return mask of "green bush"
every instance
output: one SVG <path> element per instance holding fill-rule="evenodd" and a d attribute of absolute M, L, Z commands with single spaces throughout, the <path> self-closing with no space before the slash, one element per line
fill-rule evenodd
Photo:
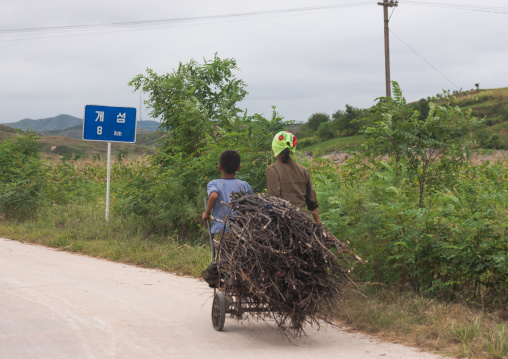
<path fill-rule="evenodd" d="M 503 306 L 508 300 L 508 231 L 506 225 L 506 215 L 508 199 L 508 167 L 501 163 L 465 166 L 454 172 L 457 179 L 452 187 L 437 189 L 428 195 L 427 200 L 430 206 L 419 208 L 418 203 L 419 192 L 409 177 L 400 177 L 394 167 L 394 162 L 384 164 L 370 170 L 360 166 L 353 160 L 338 171 L 331 165 L 311 169 L 313 173 L 318 173 L 313 180 L 319 196 L 321 215 L 327 226 L 341 239 L 349 241 L 358 254 L 369 262 L 355 269 L 356 280 L 389 284 L 408 285 L 418 291 L 444 298 L 461 298 L 477 304 Z"/>
<path fill-rule="evenodd" d="M 39 138 L 34 131 L 27 131 L 18 134 L 12 138 L 6 139 L 0 142 L 0 211 L 5 217 L 19 219 L 24 219 L 34 213 L 44 203 L 44 193 L 45 185 L 44 178 L 47 168 L 43 163 L 39 156 L 37 140 Z"/>
<path fill-rule="evenodd" d="M 308 138 L 299 139 L 297 144 L 299 148 L 303 148 L 317 144 L 319 141 L 320 140 L 316 137 L 306 137 Z"/>
<path fill-rule="evenodd" d="M 507 121 L 508 119 L 508 105 L 504 105 L 500 111 L 499 110 L 499 114 L 500 116 L 502 121 Z"/>
<path fill-rule="evenodd" d="M 467 144 L 461 132 L 478 122 L 452 107 L 437 107 L 431 103 L 428 117 L 422 120 L 416 110 L 406 106 L 399 89 L 395 88 L 393 101 L 382 102 L 378 108 L 381 118 L 367 129 L 367 151 L 365 157 L 357 156 L 338 170 L 331 164 L 318 166 L 311 173 L 319 172 L 314 179 L 320 202 L 320 210 L 325 223 L 339 238 L 349 240 L 359 255 L 369 262 L 355 270 L 360 280 L 390 284 L 407 285 L 418 291 L 444 298 L 460 298 L 482 305 L 505 306 L 508 301 L 508 232 L 506 225 L 508 197 L 508 168 L 502 163 L 473 165 L 467 155 Z"/>
<path fill-rule="evenodd" d="M 312 129 L 308 124 L 309 123 L 304 123 L 300 125 L 299 125 L 294 132 L 294 134 L 297 138 L 299 143 L 301 143 L 300 141 L 311 137 L 314 135 L 314 131 Z"/>
<path fill-rule="evenodd" d="M 99 194 L 105 193 L 106 181 L 106 169 L 105 163 L 97 162 L 89 162 L 82 168 L 74 161 L 55 163 L 46 173 L 46 192 L 47 200 L 54 204 L 65 204 L 76 201 L 83 202 L 91 202 L 97 200 Z M 113 174 L 115 167 L 113 165 Z"/>
<path fill-rule="evenodd" d="M 332 123 L 330 122 L 324 122 L 320 123 L 318 128 L 317 131 L 317 135 L 320 139 L 325 140 L 331 139 L 335 137 L 336 137 L 336 132 L 334 127 Z"/>
<path fill-rule="evenodd" d="M 124 211 L 142 216 L 154 231 L 178 233 L 182 238 L 193 240 L 202 229 L 200 214 L 204 209 L 203 200 L 206 196 L 206 186 L 209 181 L 221 176 L 218 167 L 219 154 L 226 149 L 236 149 L 242 156 L 243 169 L 237 174 L 239 178 L 247 181 L 255 191 L 262 191 L 265 186 L 264 172 L 273 157 L 269 152 L 273 135 L 291 123 L 282 121 L 274 109 L 270 121 L 259 114 L 250 115 L 236 106 L 247 94 L 244 81 L 235 78 L 233 71 L 238 70 L 235 59 L 221 59 L 215 55 L 214 60 L 199 64 L 193 60 L 186 64 L 182 64 L 171 73 L 160 76 L 149 69 L 147 76 L 138 75 L 130 84 L 149 93 L 149 98 L 146 102 L 154 117 L 161 117 L 161 128 L 168 130 L 168 135 L 162 138 L 159 150 L 152 158 L 152 162 L 140 171 L 133 172 L 131 180 L 124 183 L 120 208 Z"/>
<path fill-rule="evenodd" d="M 248 182 L 255 192 L 262 192 L 266 189 L 265 169 L 273 160 L 273 154 L 267 150 L 270 146 L 273 134 L 282 129 L 285 123 L 274 112 L 272 120 L 267 120 L 258 115 L 244 118 L 237 132 L 223 133 L 219 140 L 207 135 L 202 144 L 202 150 L 189 156 L 182 153 L 169 155 L 162 152 L 157 153 L 155 163 L 147 163 L 143 167 L 134 169 L 132 173 L 124 179 L 117 208 L 122 212 L 136 214 L 144 218 L 151 231 L 178 234 L 181 239 L 194 241 L 201 236 L 203 228 L 200 215 L 204 209 L 204 199 L 207 195 L 206 186 L 209 181 L 221 177 L 218 165 L 220 153 L 227 149 L 237 150 L 242 157 L 242 169 L 237 173 L 237 177 Z M 162 157 L 164 165 L 157 164 Z"/>

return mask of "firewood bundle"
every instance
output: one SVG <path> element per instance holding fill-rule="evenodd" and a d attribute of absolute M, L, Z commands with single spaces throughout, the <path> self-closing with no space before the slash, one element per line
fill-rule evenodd
<path fill-rule="evenodd" d="M 224 222 L 230 230 L 222 236 L 218 250 L 217 263 L 225 292 L 230 294 L 239 307 L 244 308 L 243 312 L 257 319 L 273 318 L 280 329 L 292 328 L 291 333 L 298 335 L 303 334 L 303 325 L 307 323 L 319 325 L 319 320 L 329 321 L 332 317 L 341 295 L 345 289 L 355 285 L 348 274 L 353 264 L 362 260 L 328 231 L 324 226 L 316 223 L 310 219 L 308 214 L 296 208 L 287 201 L 272 196 L 232 193 L 231 201 L 227 204 L 231 209 Z"/>

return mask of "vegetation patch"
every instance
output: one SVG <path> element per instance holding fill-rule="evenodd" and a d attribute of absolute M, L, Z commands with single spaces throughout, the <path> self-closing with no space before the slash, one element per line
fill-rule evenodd
<path fill-rule="evenodd" d="M 405 341 L 444 352 L 446 347 L 462 356 L 496 358 L 506 356 L 506 320 L 508 292 L 508 166 L 505 159 L 492 157 L 487 161 L 475 161 L 472 150 L 480 145 L 504 146 L 502 135 L 496 139 L 485 120 L 464 109 L 478 101 L 490 102 L 500 92 L 459 94 L 454 100 L 446 96 L 411 104 L 406 103 L 399 86 L 394 82 L 393 99 L 380 98 L 372 109 L 365 110 L 349 107 L 331 117 L 322 114 L 313 117 L 310 127 L 298 126 L 310 134 L 297 139 L 315 138 L 316 143 L 304 146 L 316 154 L 311 161 L 304 156 L 296 159 L 309 167 L 320 204 L 320 214 L 326 227 L 340 240 L 351 242 L 351 249 L 368 263 L 357 263 L 351 273 L 354 282 L 369 283 L 362 290 L 367 299 L 347 298 L 341 316 L 357 329 L 393 334 Z M 237 177 L 248 182 L 257 194 L 265 191 L 265 169 L 274 159 L 269 149 L 273 134 L 294 125 L 283 120 L 274 107 L 271 118 L 248 114 L 236 106 L 246 95 L 245 84 L 234 75 L 237 69 L 235 60 L 215 58 L 202 64 L 192 61 L 167 74 L 159 75 L 150 70 L 134 78 L 131 84 L 148 94 L 147 104 L 154 117 L 161 118 L 162 135 L 153 155 L 135 156 L 134 146 L 114 154 L 111 171 L 111 210 L 109 222 L 105 220 L 106 167 L 105 151 L 98 148 L 95 158 L 79 159 L 74 152 L 64 161 L 56 156 L 44 160 L 40 153 L 38 135 L 32 132 L 11 132 L 0 144 L 0 232 L 2 236 L 117 261 L 189 275 L 198 275 L 210 262 L 208 238 L 201 219 L 207 181 L 221 176 L 217 166 L 219 154 L 226 149 L 235 149 L 241 154 L 243 165 Z M 334 151 L 354 151 L 355 155 L 340 163 L 318 158 L 328 142 Z M 405 288 L 399 292 L 382 288 Z M 321 140 L 333 133 L 326 143 Z"/>
<path fill-rule="evenodd" d="M 341 323 L 346 325 L 349 329 L 368 333 L 384 340 L 420 348 L 455 357 L 478 358 L 489 358 L 493 359 L 504 358 L 508 357 L 508 323 L 506 313 L 500 312 L 489 313 L 458 303 L 438 301 L 406 289 L 389 289 L 382 286 L 365 284 L 361 286 L 359 293 L 350 292 L 338 307 L 338 315 Z"/>

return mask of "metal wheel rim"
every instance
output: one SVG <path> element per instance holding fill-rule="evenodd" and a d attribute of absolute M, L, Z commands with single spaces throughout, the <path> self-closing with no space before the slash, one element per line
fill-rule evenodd
<path fill-rule="evenodd" d="M 225 320 L 225 300 L 223 292 L 217 292 L 214 296 L 212 307 L 212 311 L 211 315 L 212 319 L 212 324 L 215 330 L 220 331 L 223 329 Z"/>

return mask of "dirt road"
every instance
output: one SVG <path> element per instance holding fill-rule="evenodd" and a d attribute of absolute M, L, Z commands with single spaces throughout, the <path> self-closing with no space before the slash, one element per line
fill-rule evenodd
<path fill-rule="evenodd" d="M 192 278 L 179 277 L 168 273 L 100 260 L 0 238 L 0 359 L 35 358 L 99 358 L 240 358 L 244 359 L 275 358 L 321 358 L 440 358 L 437 356 L 395 344 L 382 343 L 359 334 L 348 333 L 336 328 L 325 326 L 319 331 L 306 327 L 308 336 L 291 342 L 280 336 L 273 327 L 265 323 L 238 322 L 228 317 L 223 332 L 214 331 L 210 321 L 211 297 L 212 292 L 205 283 Z"/>

